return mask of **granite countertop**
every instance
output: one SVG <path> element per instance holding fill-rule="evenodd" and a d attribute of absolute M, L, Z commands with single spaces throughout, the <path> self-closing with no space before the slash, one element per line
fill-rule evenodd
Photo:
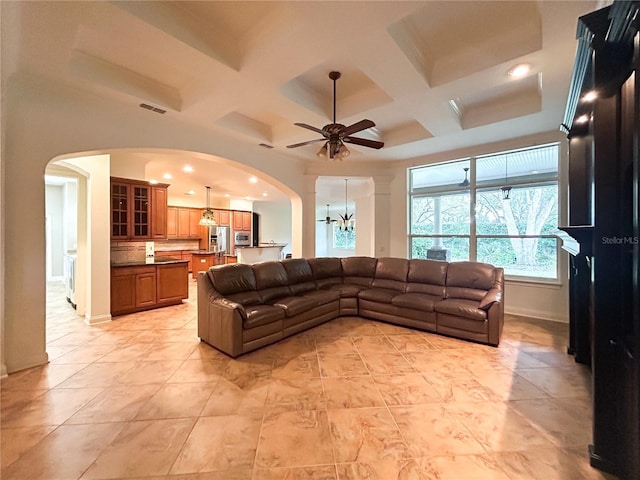
<path fill-rule="evenodd" d="M 149 259 L 133 260 L 122 262 L 112 262 L 110 267 L 126 267 L 135 266 L 158 265 L 172 264 L 185 263 L 189 262 L 186 260 L 179 259 L 168 257 L 155 257 L 157 258 Z"/>

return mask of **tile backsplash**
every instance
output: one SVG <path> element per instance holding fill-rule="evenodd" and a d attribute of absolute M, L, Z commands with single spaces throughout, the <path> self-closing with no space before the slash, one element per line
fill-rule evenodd
<path fill-rule="evenodd" d="M 113 241 L 111 244 L 111 263 L 121 263 L 141 261 L 145 260 L 147 242 L 143 241 Z M 162 240 L 154 242 L 154 249 L 156 252 L 178 250 L 199 250 L 199 240 Z"/>

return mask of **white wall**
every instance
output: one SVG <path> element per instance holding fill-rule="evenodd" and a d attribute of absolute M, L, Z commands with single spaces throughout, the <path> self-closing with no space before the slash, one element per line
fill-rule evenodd
<path fill-rule="evenodd" d="M 254 201 L 252 210 L 260 215 L 260 223 L 259 242 L 271 242 L 288 244 L 282 249 L 283 254 L 292 253 L 291 245 L 292 237 L 291 219 L 292 213 L 291 202 L 266 202 Z"/>
<path fill-rule="evenodd" d="M 47 226 L 47 263 L 48 269 L 47 274 L 48 280 L 61 279 L 64 273 L 63 257 L 65 252 L 64 246 L 65 242 L 64 225 L 64 210 L 65 204 L 64 193 L 64 185 L 46 185 L 45 192 L 45 211 Z"/>

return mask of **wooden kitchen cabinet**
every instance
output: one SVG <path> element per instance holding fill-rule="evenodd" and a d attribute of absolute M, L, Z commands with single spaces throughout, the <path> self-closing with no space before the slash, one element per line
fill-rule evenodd
<path fill-rule="evenodd" d="M 177 238 L 189 238 L 190 228 L 191 230 L 190 223 L 191 219 L 190 214 L 190 209 L 186 208 L 178 208 L 178 230 Z"/>
<path fill-rule="evenodd" d="M 149 182 L 111 177 L 111 238 L 115 240 L 141 240 L 155 238 L 166 238 L 166 190 L 168 186 L 163 184 L 151 187 Z M 154 189 L 158 200 L 157 208 L 154 204 Z M 154 220 L 157 224 L 154 229 Z"/>
<path fill-rule="evenodd" d="M 238 231 L 251 232 L 252 213 L 247 211 L 233 211 L 233 230 Z"/>
<path fill-rule="evenodd" d="M 252 217 L 252 213 L 250 212 L 242 212 L 242 230 L 247 232 L 251 231 Z"/>
<path fill-rule="evenodd" d="M 178 207 L 168 206 L 167 209 L 167 238 L 177 238 L 178 232 Z"/>
<path fill-rule="evenodd" d="M 188 298 L 188 278 L 187 265 L 184 263 L 161 265 L 157 266 L 157 282 L 156 286 L 157 298 L 157 304 L 163 304 L 180 303 L 182 299 Z"/>
<path fill-rule="evenodd" d="M 156 301 L 156 266 L 133 266 L 127 267 L 111 268 L 111 314 L 122 312 L 133 311 L 155 305 Z"/>
<path fill-rule="evenodd" d="M 135 307 L 143 307 L 155 305 L 156 301 L 156 272 L 138 274 L 136 275 L 135 294 L 136 296 Z"/>
<path fill-rule="evenodd" d="M 130 266 L 111 266 L 111 312 L 113 316 L 161 307 L 180 303 L 184 299 L 188 298 L 188 280 L 187 263 L 181 261 L 177 263 L 170 263 L 150 265 Z"/>
<path fill-rule="evenodd" d="M 198 273 L 202 271 L 207 271 L 210 267 L 214 265 L 214 262 L 216 255 L 212 253 L 194 253 L 192 256 L 192 277 L 197 278 Z"/>
<path fill-rule="evenodd" d="M 199 225 L 203 210 L 185 207 L 167 206 L 167 238 L 172 239 L 203 239 L 207 234 L 206 228 Z"/>
<path fill-rule="evenodd" d="M 167 204 L 168 194 L 167 187 L 155 186 L 151 188 L 152 209 L 151 230 L 151 237 L 154 239 L 167 239 Z"/>
<path fill-rule="evenodd" d="M 200 238 L 202 234 L 202 231 L 206 229 L 206 227 L 199 225 L 200 220 L 202 217 L 203 209 L 190 209 L 189 212 L 190 217 L 189 218 L 189 238 Z"/>
<path fill-rule="evenodd" d="M 230 220 L 231 214 L 229 210 L 219 210 L 215 212 L 219 213 L 218 214 L 218 219 L 216 219 L 217 222 L 219 226 L 224 226 L 229 227 L 230 225 Z"/>

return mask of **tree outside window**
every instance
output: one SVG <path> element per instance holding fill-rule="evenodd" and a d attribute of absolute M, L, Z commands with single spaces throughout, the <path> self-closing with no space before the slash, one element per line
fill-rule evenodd
<path fill-rule="evenodd" d="M 470 260 L 484 262 L 505 268 L 505 274 L 509 275 L 545 279 L 558 279 L 558 243 L 554 234 L 558 224 L 558 144 L 542 146 L 410 169 L 410 221 L 409 242 L 411 258 L 429 258 L 429 252 L 445 249 L 451 261 Z M 510 200 L 503 199 L 501 188 L 504 184 L 512 187 Z"/>
<path fill-rule="evenodd" d="M 356 230 L 342 230 L 335 224 L 333 224 L 333 249 L 349 249 L 354 250 L 355 246 Z"/>

